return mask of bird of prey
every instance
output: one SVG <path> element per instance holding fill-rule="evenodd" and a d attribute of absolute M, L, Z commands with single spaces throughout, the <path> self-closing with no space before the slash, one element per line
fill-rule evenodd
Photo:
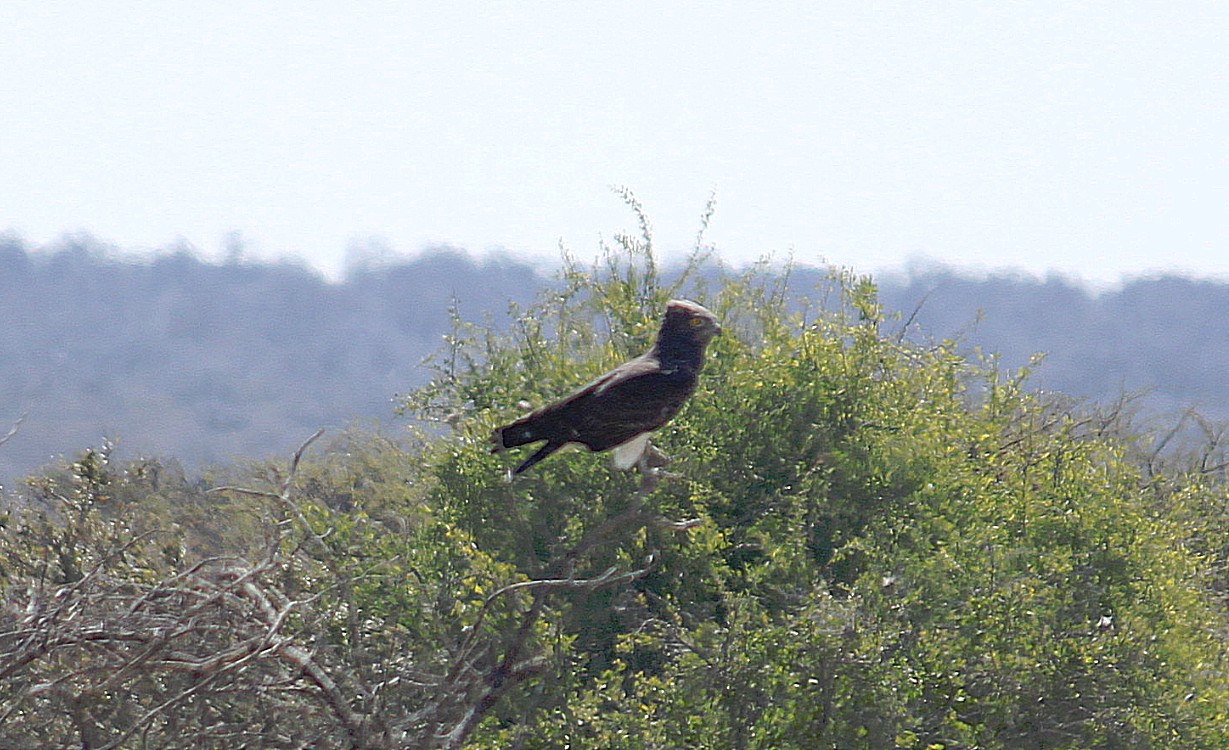
<path fill-rule="evenodd" d="M 578 443 L 595 452 L 612 449 L 615 468 L 626 469 L 639 465 L 642 471 L 664 464 L 664 456 L 648 445 L 649 434 L 674 417 L 697 387 L 697 377 L 703 365 L 706 346 L 722 330 L 715 315 L 701 305 L 684 299 L 669 301 L 655 344 L 644 354 L 621 365 L 566 396 L 493 431 L 493 452 L 541 441 L 546 443 L 514 469 L 513 475 L 520 474 L 569 443 Z"/>

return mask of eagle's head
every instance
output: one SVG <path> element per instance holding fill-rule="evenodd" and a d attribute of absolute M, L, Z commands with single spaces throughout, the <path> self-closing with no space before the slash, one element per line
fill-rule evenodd
<path fill-rule="evenodd" d="M 687 342 L 702 350 L 722 330 L 715 315 L 703 306 L 688 300 L 669 300 L 659 335 L 659 342 Z"/>

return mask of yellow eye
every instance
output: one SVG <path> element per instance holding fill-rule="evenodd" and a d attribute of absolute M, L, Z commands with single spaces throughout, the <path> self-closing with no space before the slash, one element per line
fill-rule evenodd
<path fill-rule="evenodd" d="M 690 327 L 698 327 L 702 325 L 703 321 L 701 318 L 692 318 L 689 322 Z"/>

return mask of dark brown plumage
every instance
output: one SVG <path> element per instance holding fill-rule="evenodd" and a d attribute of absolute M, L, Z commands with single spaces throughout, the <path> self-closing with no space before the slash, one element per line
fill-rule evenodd
<path fill-rule="evenodd" d="M 512 474 L 519 474 L 569 443 L 578 443 L 595 452 L 615 449 L 615 464 L 620 468 L 628 468 L 640 461 L 648 446 L 648 433 L 659 428 L 675 416 L 696 388 L 698 374 L 703 367 L 705 347 L 721 329 L 715 316 L 703 306 L 684 300 L 672 300 L 668 304 L 656 342 L 648 352 L 619 366 L 567 396 L 494 431 L 491 439 L 494 444 L 493 452 L 541 441 L 547 441 L 514 470 Z"/>

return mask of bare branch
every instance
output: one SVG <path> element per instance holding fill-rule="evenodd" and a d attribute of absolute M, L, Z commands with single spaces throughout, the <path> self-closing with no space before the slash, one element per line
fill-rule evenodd
<path fill-rule="evenodd" d="M 390 571 L 405 578 L 410 588 L 448 588 L 411 559 L 400 564 L 366 557 L 350 537 L 319 532 L 322 521 L 293 493 L 305 451 L 321 434 L 307 440 L 266 491 L 225 485 L 208 491 L 233 493 L 259 501 L 264 537 L 250 557 L 218 555 L 182 563 L 144 557 L 158 532 L 131 531 L 118 506 L 73 508 L 73 535 L 34 548 L 25 581 L 14 575 L 0 612 L 0 742 L 37 737 L 52 743 L 117 748 L 141 745 L 173 747 L 258 745 L 277 734 L 277 747 L 325 746 L 383 750 L 402 747 L 459 748 L 509 692 L 542 674 L 552 664 L 551 651 L 540 642 L 543 623 L 570 592 L 625 586 L 653 569 L 653 554 L 626 569 L 593 562 L 596 550 L 626 541 L 644 527 L 683 530 L 697 522 L 663 520 L 644 508 L 645 492 L 631 494 L 626 506 L 558 550 L 530 580 L 501 580 L 460 628 L 450 609 L 430 610 L 424 632 L 444 635 L 427 641 L 397 613 L 385 614 L 365 586 Z M 323 522 L 339 528 L 368 521 L 339 515 Z M 58 554 L 73 559 L 66 576 L 56 567 Z"/>
<path fill-rule="evenodd" d="M 27 414 L 22 414 L 13 424 L 7 432 L 7 433 L 0 437 L 0 446 L 5 444 L 19 432 L 20 428 L 27 416 Z"/>
<path fill-rule="evenodd" d="M 285 480 L 281 489 L 284 496 L 288 494 L 291 485 L 296 474 L 302 458 L 307 448 L 324 434 L 325 429 L 319 429 L 300 445 L 293 455 L 291 463 Z"/>

